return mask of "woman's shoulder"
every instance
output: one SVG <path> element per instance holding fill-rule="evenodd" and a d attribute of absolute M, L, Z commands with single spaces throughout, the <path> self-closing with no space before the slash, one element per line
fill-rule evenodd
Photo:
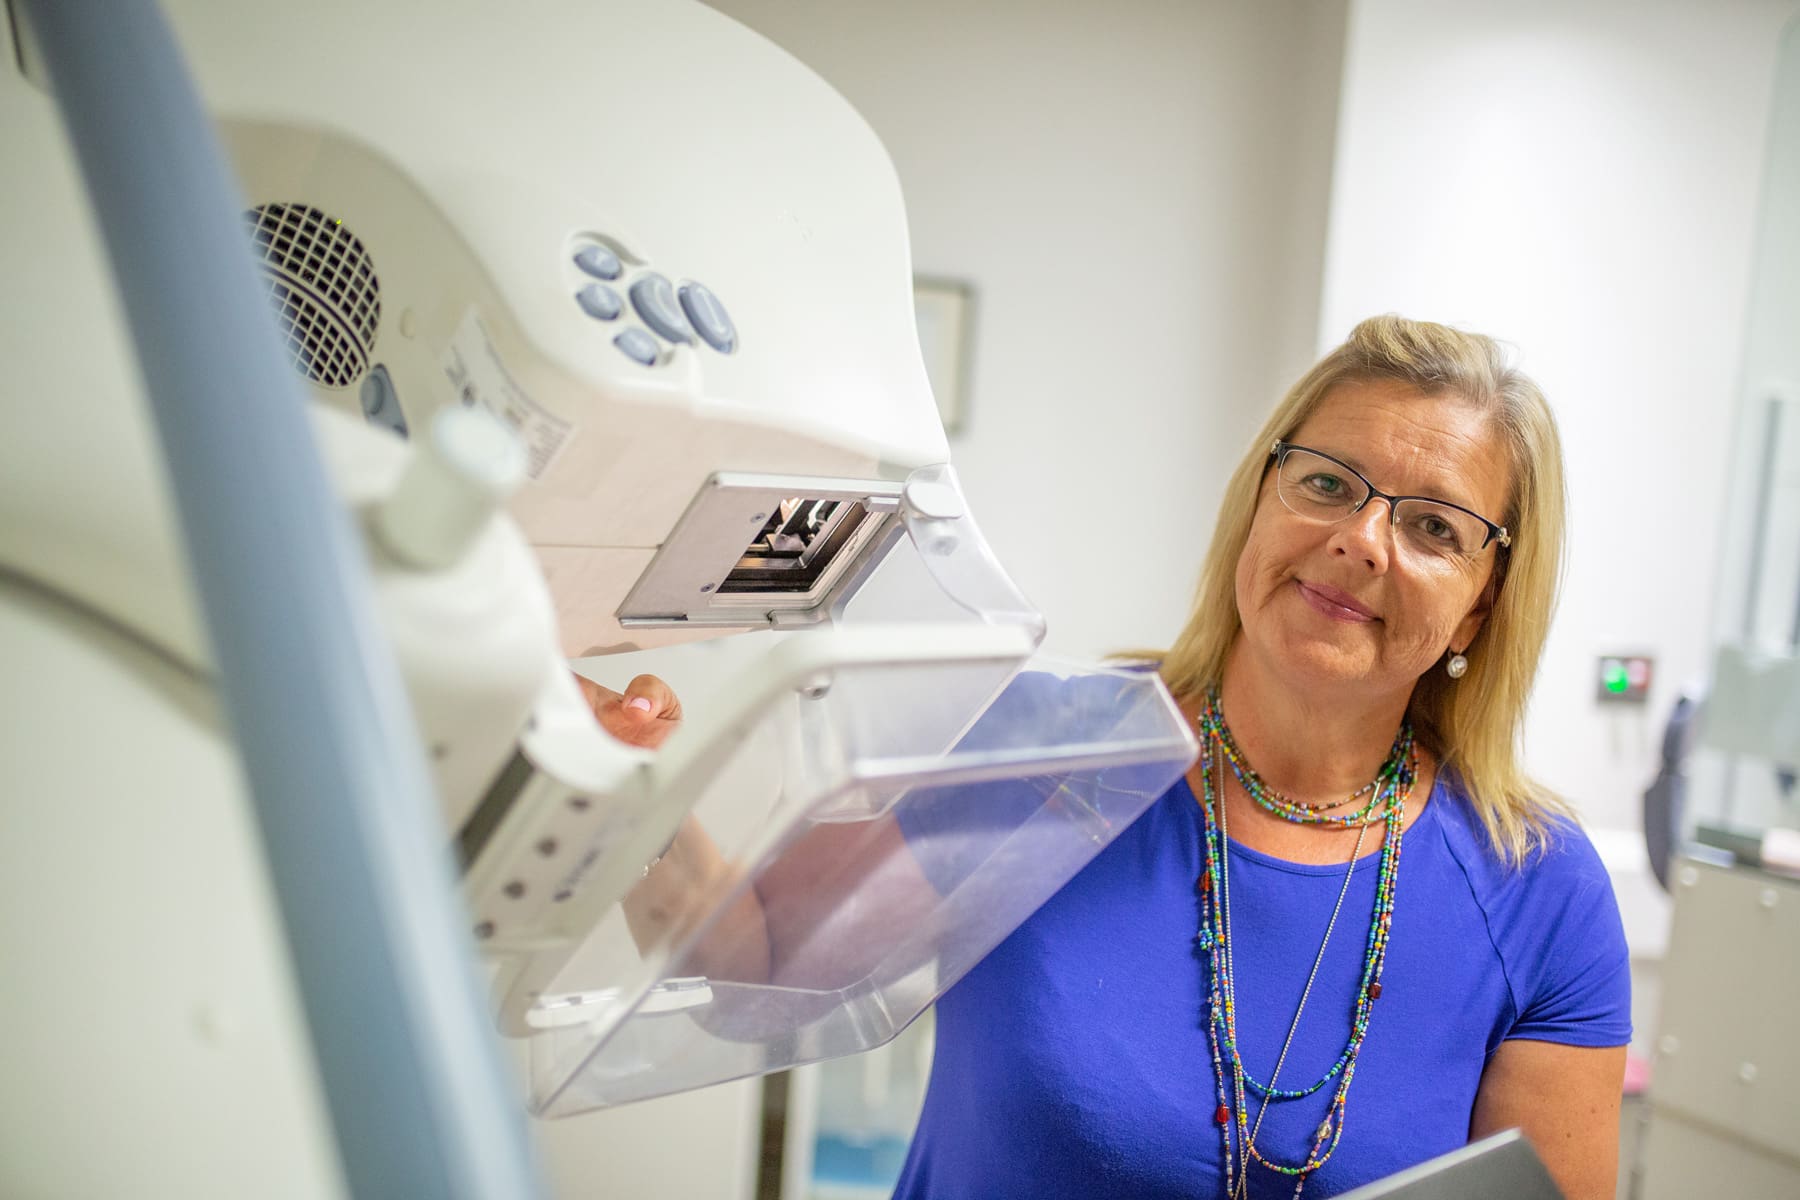
<path fill-rule="evenodd" d="M 1541 835 L 1523 856 L 1509 860 L 1494 843 L 1472 799 L 1453 776 L 1440 778 L 1432 799 L 1440 806 L 1439 825 L 1448 851 L 1463 870 L 1479 900 L 1495 902 L 1530 899 L 1540 904 L 1553 904 L 1603 883 L 1610 889 L 1610 879 L 1594 845 L 1575 818 L 1561 813 L 1545 813 Z"/>
<path fill-rule="evenodd" d="M 1516 862 L 1508 862 L 1495 847 L 1469 797 L 1453 788 L 1445 794 L 1440 826 L 1480 909 L 1517 1010 L 1515 1022 L 1505 1035 L 1578 1045 L 1609 1046 L 1624 1044 L 1631 1037 L 1629 955 L 1611 880 L 1593 844 L 1575 819 L 1558 814 L 1547 819 L 1542 843 Z"/>

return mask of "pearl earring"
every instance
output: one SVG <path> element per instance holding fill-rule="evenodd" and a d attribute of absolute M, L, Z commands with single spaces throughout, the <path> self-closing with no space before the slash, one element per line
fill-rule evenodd
<path fill-rule="evenodd" d="M 1447 674 L 1453 679 L 1459 679 L 1466 673 L 1468 666 L 1468 659 L 1461 653 L 1452 653 L 1446 665 Z"/>

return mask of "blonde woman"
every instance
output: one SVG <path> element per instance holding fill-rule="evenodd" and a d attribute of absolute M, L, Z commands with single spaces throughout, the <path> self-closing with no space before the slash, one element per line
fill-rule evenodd
<path fill-rule="evenodd" d="M 1288 392 L 1231 478 L 1191 620 L 1162 663 L 1163 676 L 1194 719 L 1206 748 L 1191 774 L 938 1004 L 938 1061 L 899 1197 L 1328 1196 L 1509 1126 L 1522 1126 L 1571 1200 L 1611 1198 L 1615 1183 L 1618 1103 L 1629 1024 L 1628 957 L 1607 876 L 1563 805 L 1522 774 L 1516 740 L 1554 603 L 1562 549 L 1563 485 L 1559 440 L 1543 397 L 1488 338 L 1386 316 L 1365 322 Z"/>
<path fill-rule="evenodd" d="M 1555 599 L 1562 551 L 1563 477 L 1556 426 L 1540 392 L 1488 338 L 1390 316 L 1367 320 L 1291 389 L 1231 477 L 1192 616 L 1160 670 L 1198 729 L 1204 750 L 1193 770 L 938 1003 L 936 1065 L 897 1198 L 1328 1197 L 1504 1128 L 1522 1126 L 1570 1200 L 1607 1200 L 1615 1191 L 1619 1093 L 1630 1026 L 1626 945 L 1607 875 L 1564 804 L 1522 774 L 1516 744 Z M 655 681 L 634 682 L 641 709 L 605 697 L 602 719 L 651 727 L 670 698 Z"/>

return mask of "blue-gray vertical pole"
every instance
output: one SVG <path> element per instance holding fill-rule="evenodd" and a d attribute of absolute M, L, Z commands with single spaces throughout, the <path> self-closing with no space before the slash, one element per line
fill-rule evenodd
<path fill-rule="evenodd" d="M 394 659 L 374 620 L 371 589 L 347 515 L 327 483 L 295 376 L 279 355 L 273 323 L 252 271 L 236 189 L 169 31 L 152 0 L 22 0 L 105 239 L 171 477 L 218 673 L 221 699 L 244 763 L 347 1182 L 358 1197 L 526 1198 L 543 1194 L 519 1103 L 488 1025 L 428 772 Z"/>

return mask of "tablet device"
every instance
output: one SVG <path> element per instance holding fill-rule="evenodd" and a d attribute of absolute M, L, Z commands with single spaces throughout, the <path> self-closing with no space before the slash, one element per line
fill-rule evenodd
<path fill-rule="evenodd" d="M 1338 1200 L 1565 1200 L 1527 1139 L 1517 1128 L 1495 1134 L 1342 1195 Z"/>

